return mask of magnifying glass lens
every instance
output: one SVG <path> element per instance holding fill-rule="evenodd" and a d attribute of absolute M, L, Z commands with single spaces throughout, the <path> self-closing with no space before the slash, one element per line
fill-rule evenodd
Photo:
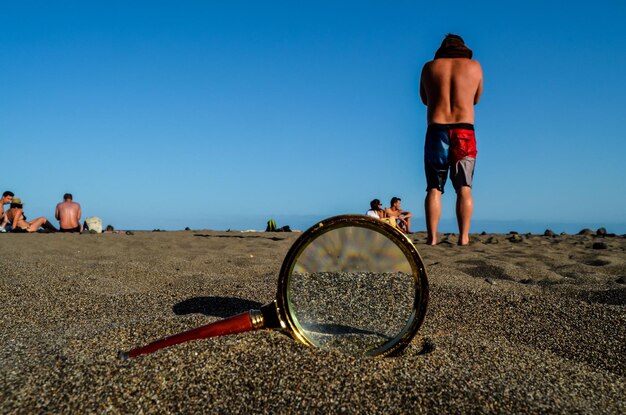
<path fill-rule="evenodd" d="M 376 350 L 400 336 L 410 320 L 415 307 L 416 284 L 410 262 L 398 244 L 378 231 L 367 227 L 347 226 L 331 230 L 318 236 L 302 250 L 295 260 L 292 273 L 288 281 L 287 298 L 291 316 L 302 335 L 312 344 L 321 348 L 334 348 L 350 354 L 375 354 Z"/>

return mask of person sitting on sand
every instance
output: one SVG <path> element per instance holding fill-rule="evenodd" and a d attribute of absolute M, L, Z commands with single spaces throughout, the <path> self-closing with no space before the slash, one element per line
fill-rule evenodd
<path fill-rule="evenodd" d="M 28 232 L 30 233 L 38 231 L 41 226 L 48 232 L 55 232 L 58 230 L 44 217 L 40 217 L 30 222 L 27 221 L 23 211 L 23 203 L 20 198 L 15 197 L 12 201 L 10 208 L 6 213 L 7 218 L 12 224 L 12 232 Z"/>
<path fill-rule="evenodd" d="M 80 233 L 82 231 L 82 227 L 80 223 L 81 213 L 81 209 L 80 204 L 74 202 L 72 194 L 66 193 L 63 197 L 64 201 L 58 204 L 57 205 L 55 211 L 55 217 L 59 222 L 60 228 L 60 232 L 76 232 Z"/>
<path fill-rule="evenodd" d="M 4 211 L 4 205 L 10 204 L 14 197 L 14 193 L 10 191 L 5 191 L 2 196 L 0 200 L 0 232 L 6 232 L 6 228 L 8 221 L 8 219 Z"/>
<path fill-rule="evenodd" d="M 370 210 L 366 211 L 366 215 L 379 219 L 382 219 L 386 217 L 385 212 L 382 207 L 382 204 L 379 199 L 375 199 L 370 202 Z"/>
<path fill-rule="evenodd" d="M 385 209 L 385 214 L 389 217 L 396 217 L 398 227 L 406 233 L 410 233 L 410 220 L 412 216 L 410 212 L 402 210 L 401 207 L 401 199 L 397 197 L 392 197 L 390 203 L 390 207 Z"/>

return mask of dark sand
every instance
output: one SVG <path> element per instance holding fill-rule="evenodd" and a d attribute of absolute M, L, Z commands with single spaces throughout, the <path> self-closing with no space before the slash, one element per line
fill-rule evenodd
<path fill-rule="evenodd" d="M 472 247 L 456 247 L 454 235 L 436 247 L 424 246 L 424 234 L 412 235 L 424 259 L 430 283 L 430 301 L 426 320 L 417 337 L 400 357 L 373 359 L 307 347 L 278 332 L 262 331 L 189 343 L 126 361 L 117 360 L 116 352 L 262 305 L 275 297 L 277 275 L 285 253 L 299 234 L 184 232 L 84 235 L 54 234 L 0 234 L 0 413 L 251 413 L 373 413 L 377 412 L 406 413 L 626 413 L 626 241 L 625 237 L 567 236 L 524 236 L 512 243 L 507 235 L 474 235 Z M 594 242 L 604 242 L 608 249 L 593 249 Z"/>

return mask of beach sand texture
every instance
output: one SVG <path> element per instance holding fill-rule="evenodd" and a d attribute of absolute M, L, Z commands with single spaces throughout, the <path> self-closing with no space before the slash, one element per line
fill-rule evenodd
<path fill-rule="evenodd" d="M 184 231 L 89 235 L 63 234 L 0 234 L 0 413 L 294 413 L 465 413 L 469 412 L 526 413 L 626 413 L 626 240 L 623 236 L 569 235 L 474 235 L 471 247 L 458 248 L 452 235 L 436 247 L 426 247 L 424 233 L 411 235 L 426 264 L 430 286 L 429 310 L 420 332 L 401 356 L 390 358 L 366 358 L 307 347 L 276 331 L 261 331 L 192 342 L 126 361 L 117 360 L 116 353 L 268 303 L 275 297 L 279 268 L 288 249 L 300 234 Z"/>

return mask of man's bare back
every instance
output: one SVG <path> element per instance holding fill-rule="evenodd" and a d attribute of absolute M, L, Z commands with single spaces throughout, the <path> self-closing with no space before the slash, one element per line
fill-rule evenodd
<path fill-rule="evenodd" d="M 459 245 L 469 245 L 469 235 L 470 223 L 473 210 L 473 202 L 471 190 L 475 159 L 477 154 L 474 130 L 474 107 L 478 102 L 482 93 L 483 81 L 482 69 L 479 63 L 472 59 L 473 53 L 458 35 L 448 34 L 435 54 L 435 59 L 426 63 L 422 70 L 420 82 L 420 98 L 427 107 L 427 127 L 424 156 L 427 187 L 425 207 L 427 230 L 427 243 L 433 245 L 437 244 L 437 230 L 441 212 L 441 198 L 449 171 L 457 196 L 456 211 L 459 228 Z"/>
<path fill-rule="evenodd" d="M 79 203 L 74 202 L 70 199 L 65 199 L 64 202 L 60 203 L 56 206 L 55 216 L 58 221 L 59 219 L 60 228 L 66 230 L 78 228 L 80 227 L 81 208 Z"/>
<path fill-rule="evenodd" d="M 441 124 L 464 123 L 474 124 L 474 105 L 478 103 L 482 92 L 482 70 L 478 61 L 464 58 L 440 58 L 426 63 L 423 68 L 421 76 L 420 89 L 421 100 L 427 107 L 427 118 L 428 124 Z"/>

